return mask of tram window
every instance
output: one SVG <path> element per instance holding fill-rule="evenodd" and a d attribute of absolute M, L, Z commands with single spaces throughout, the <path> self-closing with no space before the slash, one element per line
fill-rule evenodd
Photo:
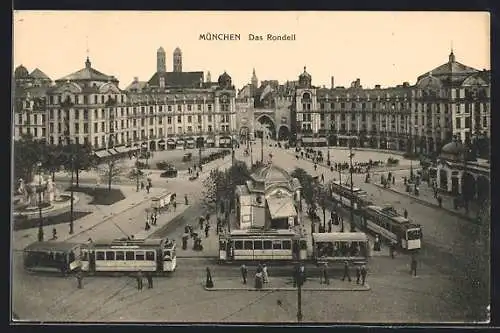
<path fill-rule="evenodd" d="M 247 250 L 253 250 L 253 241 L 244 241 L 244 249 Z"/>
<path fill-rule="evenodd" d="M 115 252 L 111 251 L 106 251 L 106 260 L 115 260 Z"/>
<path fill-rule="evenodd" d="M 139 260 L 140 261 L 145 260 L 145 253 L 141 251 L 142 252 L 136 252 L 135 255 L 135 260 Z"/>
<path fill-rule="evenodd" d="M 263 241 L 264 248 L 265 250 L 269 250 L 273 248 L 272 245 L 272 241 L 268 240 L 264 240 L 266 241 Z"/>
<path fill-rule="evenodd" d="M 155 252 L 153 251 L 147 251 L 146 254 L 146 260 L 149 261 L 154 261 L 155 259 Z"/>
<path fill-rule="evenodd" d="M 105 258 L 104 252 L 102 251 L 96 251 L 96 260 L 104 260 Z"/>
<path fill-rule="evenodd" d="M 234 241 L 234 248 L 235 250 L 239 250 L 243 249 L 243 241 Z"/>
<path fill-rule="evenodd" d="M 86 251 L 82 251 L 81 258 L 81 260 L 86 261 L 88 261 L 88 251 L 84 250 Z"/>
<path fill-rule="evenodd" d="M 276 250 L 280 250 L 282 249 L 282 245 L 281 241 L 274 241 L 273 244 L 273 249 Z"/>
<path fill-rule="evenodd" d="M 132 251 L 127 251 L 126 254 L 126 260 L 135 260 L 135 253 Z"/>
<path fill-rule="evenodd" d="M 307 250 L 307 242 L 305 240 L 301 240 L 300 243 L 300 249 L 303 250 Z"/>
<path fill-rule="evenodd" d="M 125 253 L 122 251 L 117 251 L 116 254 L 115 259 L 118 260 L 125 260 Z"/>
<path fill-rule="evenodd" d="M 291 241 L 289 240 L 284 240 L 283 243 L 283 249 L 287 249 L 285 250 L 291 249 Z"/>
<path fill-rule="evenodd" d="M 226 249 L 226 245 L 225 241 L 219 241 L 219 248 L 220 250 L 224 250 Z"/>
<path fill-rule="evenodd" d="M 257 250 L 261 250 L 263 247 L 262 241 L 260 240 L 254 240 L 254 249 Z"/>

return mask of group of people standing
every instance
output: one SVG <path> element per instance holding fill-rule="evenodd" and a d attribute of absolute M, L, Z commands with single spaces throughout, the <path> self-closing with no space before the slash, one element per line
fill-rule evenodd
<path fill-rule="evenodd" d="M 268 269 L 266 265 L 267 264 L 259 264 L 257 267 L 255 275 L 255 287 L 256 289 L 260 289 L 264 286 L 262 285 L 269 283 L 269 278 Z M 243 284 L 247 284 L 248 269 L 246 265 L 242 264 L 240 268 L 242 279 Z"/>

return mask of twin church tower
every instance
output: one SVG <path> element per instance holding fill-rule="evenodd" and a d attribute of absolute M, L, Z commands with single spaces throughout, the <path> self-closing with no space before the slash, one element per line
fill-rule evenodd
<path fill-rule="evenodd" d="M 165 50 L 161 46 L 157 51 L 157 72 L 166 72 L 166 55 Z M 182 72 L 182 53 L 179 47 L 178 47 L 174 50 L 173 55 L 173 72 Z"/>

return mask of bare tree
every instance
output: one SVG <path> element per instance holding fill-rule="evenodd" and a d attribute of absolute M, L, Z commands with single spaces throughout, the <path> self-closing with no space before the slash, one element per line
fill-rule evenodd
<path fill-rule="evenodd" d="M 101 177 L 107 182 L 109 191 L 111 190 L 111 186 L 113 182 L 119 179 L 120 175 L 122 175 L 123 171 L 121 164 L 119 159 L 108 159 L 103 165 L 99 166 Z"/>

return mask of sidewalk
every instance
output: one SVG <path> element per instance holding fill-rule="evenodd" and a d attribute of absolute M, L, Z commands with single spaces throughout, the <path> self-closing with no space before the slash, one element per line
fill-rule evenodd
<path fill-rule="evenodd" d="M 386 189 L 379 183 L 379 179 L 374 179 L 372 183 L 373 184 L 381 189 L 399 194 L 411 198 L 416 201 L 427 206 L 444 210 L 453 215 L 472 222 L 477 223 L 476 217 L 478 213 L 478 209 L 477 204 L 469 203 L 469 212 L 467 216 L 464 208 L 459 208 L 458 210 L 454 209 L 453 198 L 454 197 L 440 193 L 437 194 L 442 197 L 442 207 L 440 208 L 436 198 L 435 197 L 432 189 L 426 182 L 422 182 L 419 188 L 419 196 L 416 196 L 413 192 L 411 193 L 406 192 L 404 182 L 400 177 L 396 177 L 396 182 Z"/>
<path fill-rule="evenodd" d="M 223 279 L 213 278 L 214 286 L 213 288 L 207 288 L 204 279 L 201 283 L 205 291 L 255 291 L 259 292 L 264 291 L 296 291 L 298 288 L 293 286 L 292 278 L 282 277 L 269 277 L 269 283 L 264 285 L 262 289 L 258 289 L 254 288 L 254 279 L 249 275 L 246 286 L 242 283 L 241 278 L 229 279 Z M 330 284 L 320 284 L 319 278 L 307 278 L 307 280 L 302 287 L 302 291 L 368 291 L 372 288 L 367 284 L 363 285 L 357 285 L 355 279 L 351 282 L 334 279 L 329 280 Z"/>

